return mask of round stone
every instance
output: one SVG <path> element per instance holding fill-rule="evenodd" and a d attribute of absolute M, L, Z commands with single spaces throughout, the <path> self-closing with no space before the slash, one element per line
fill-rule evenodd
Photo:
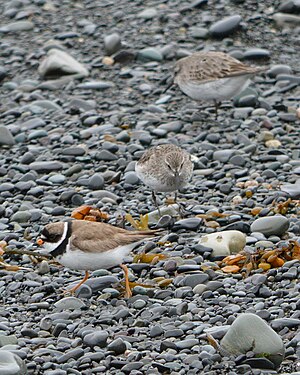
<path fill-rule="evenodd" d="M 279 236 L 283 235 L 288 229 L 289 227 L 289 219 L 284 216 L 280 215 L 274 215 L 276 216 L 271 216 L 259 218 L 254 221 L 251 225 L 251 232 L 258 232 L 262 233 L 266 236 L 276 235 Z"/>

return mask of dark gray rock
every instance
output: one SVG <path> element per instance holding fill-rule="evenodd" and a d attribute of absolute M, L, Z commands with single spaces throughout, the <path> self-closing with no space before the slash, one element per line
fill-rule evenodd
<path fill-rule="evenodd" d="M 111 55 L 117 52 L 121 47 L 121 38 L 119 34 L 117 33 L 112 33 L 114 34 L 110 34 L 104 37 L 104 47 L 107 55 Z"/>
<path fill-rule="evenodd" d="M 212 25 L 209 29 L 209 32 L 212 36 L 217 37 L 225 37 L 231 34 L 238 29 L 243 18 L 239 15 L 233 15 L 222 20 L 218 21 Z"/>
<path fill-rule="evenodd" d="M 280 236 L 282 235 L 288 230 L 289 226 L 289 222 L 288 218 L 285 217 L 280 215 L 275 215 L 277 216 L 272 216 L 259 218 L 254 221 L 251 225 L 251 232 L 258 232 L 262 233 L 267 236 L 276 235 Z"/>
<path fill-rule="evenodd" d="M 196 274 L 188 275 L 183 278 L 181 282 L 181 285 L 189 286 L 193 288 L 197 285 L 199 284 L 203 284 L 207 282 L 209 277 L 208 276 L 206 273 L 198 273 Z"/>
<path fill-rule="evenodd" d="M 91 333 L 84 336 L 83 340 L 84 344 L 92 348 L 96 346 L 97 346 L 101 348 L 105 347 L 107 343 L 108 334 L 106 331 L 100 330 L 96 330 L 96 331 Z"/>
<path fill-rule="evenodd" d="M 117 355 L 120 355 L 124 353 L 126 349 L 126 345 L 124 341 L 120 338 L 118 338 L 116 339 L 110 343 L 107 347 L 108 350 L 113 352 Z"/>
<path fill-rule="evenodd" d="M 61 170 L 63 167 L 62 163 L 55 161 L 38 161 L 29 164 L 29 168 L 37 172 L 38 173 L 44 173 Z"/>

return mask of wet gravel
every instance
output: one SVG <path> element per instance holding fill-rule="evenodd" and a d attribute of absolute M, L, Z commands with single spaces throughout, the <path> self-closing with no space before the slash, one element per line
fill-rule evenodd
<path fill-rule="evenodd" d="M 218 231 L 238 230 L 246 234 L 246 247 L 250 251 L 256 248 L 274 248 L 289 240 L 300 241 L 299 207 L 293 206 L 283 215 L 278 215 L 273 208 L 290 198 L 296 200 L 300 198 L 300 174 L 299 49 L 300 9 L 297 1 L 171 1 L 74 1 L 21 0 L 1 3 L 0 23 L 0 240 L 5 240 L 10 248 L 36 249 L 35 240 L 44 223 L 68 218 L 73 209 L 83 204 L 96 206 L 110 215 L 110 224 L 118 224 L 126 212 L 135 218 L 147 213 L 153 226 L 158 223 L 149 190 L 140 183 L 134 171 L 135 163 L 149 146 L 171 141 L 192 153 L 195 166 L 191 183 L 179 196 L 185 212 L 185 219 L 176 218 L 177 211 L 172 206 L 161 208 L 165 215 L 157 225 L 168 229 L 161 242 L 151 241 L 137 250 L 164 254 L 169 257 L 154 264 L 128 262 L 132 280 L 140 283 L 133 290 L 133 297 L 125 301 L 119 288 L 122 273 L 120 268 L 96 271 L 75 297 L 64 297 L 61 291 L 76 282 L 83 274 L 44 262 L 34 265 L 27 256 L 4 256 L 7 263 L 29 268 L 18 272 L 0 271 L 0 374 L 7 374 L 8 362 L 15 374 L 63 375 L 68 374 L 270 374 L 300 372 L 299 319 L 300 262 L 295 259 L 265 273 L 256 270 L 247 279 L 238 274 L 226 275 L 216 270 L 211 248 L 199 243 L 200 236 Z M 193 102 L 174 87 L 164 93 L 175 60 L 202 49 L 221 50 L 250 64 L 270 66 L 266 74 L 255 77 L 253 84 L 231 102 L 223 102 L 217 121 L 209 104 Z M 252 313 L 263 319 L 282 339 L 285 349 L 285 357 L 277 369 L 267 357 L 256 358 L 253 354 L 227 355 L 206 340 L 209 332 L 219 343 L 237 316 L 243 313 Z M 51 66 L 54 46 L 56 59 L 63 59 L 65 65 L 58 71 Z M 208 222 L 202 216 L 212 212 L 224 213 Z M 162 206 L 165 197 L 159 195 Z"/>

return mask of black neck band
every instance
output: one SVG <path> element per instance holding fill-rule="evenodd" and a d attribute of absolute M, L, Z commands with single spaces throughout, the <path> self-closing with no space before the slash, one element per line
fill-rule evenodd
<path fill-rule="evenodd" d="M 64 240 L 53 250 L 50 253 L 54 258 L 58 256 L 63 254 L 66 250 L 69 239 L 71 237 L 72 227 L 72 223 L 71 221 L 67 221 L 67 231 Z"/>

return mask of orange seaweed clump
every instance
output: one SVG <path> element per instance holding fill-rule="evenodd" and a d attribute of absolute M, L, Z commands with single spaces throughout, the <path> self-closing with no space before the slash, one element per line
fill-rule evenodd
<path fill-rule="evenodd" d="M 101 221 L 105 221 L 109 220 L 109 215 L 106 213 L 98 209 L 91 206 L 85 205 L 83 205 L 73 210 L 71 217 L 75 219 L 79 220 L 96 221 L 94 222 Z"/>
<path fill-rule="evenodd" d="M 228 273 L 235 273 L 240 272 L 247 276 L 249 275 L 252 270 L 260 269 L 267 271 L 272 268 L 277 268 L 283 266 L 285 262 L 291 260 L 296 259 L 300 260 L 300 244 L 296 241 L 290 240 L 280 245 L 277 248 L 268 250 L 262 249 L 258 249 L 253 253 L 246 253 L 244 250 L 237 254 L 228 256 L 222 260 L 218 262 L 218 264 L 223 272 Z"/>

